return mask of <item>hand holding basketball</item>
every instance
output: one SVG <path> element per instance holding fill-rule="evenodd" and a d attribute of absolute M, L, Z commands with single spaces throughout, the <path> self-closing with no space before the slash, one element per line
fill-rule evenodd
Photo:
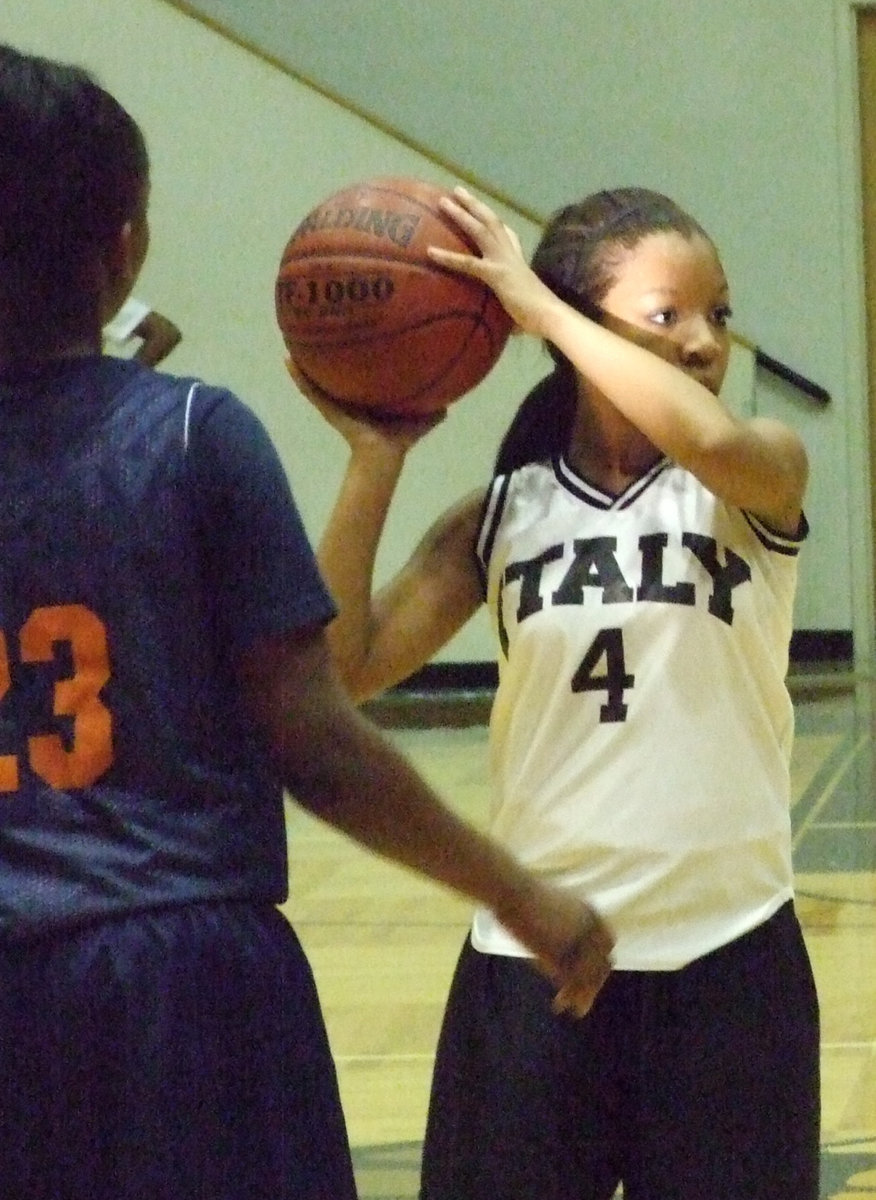
<path fill-rule="evenodd" d="M 290 356 L 286 361 L 287 370 L 295 386 L 329 424 L 338 432 L 352 449 L 362 444 L 388 446 L 402 455 L 446 417 L 446 410 L 442 409 L 431 413 L 406 415 L 382 412 L 374 408 L 348 404 L 334 398 L 319 388 L 299 369 Z"/>
<path fill-rule="evenodd" d="M 452 196 L 441 198 L 441 208 L 480 250 L 479 255 L 454 252 L 438 246 L 429 248 L 429 257 L 442 265 L 482 281 L 494 292 L 518 330 L 543 337 L 545 333 L 543 318 L 545 312 L 558 303 L 557 297 L 538 277 L 526 261 L 517 234 L 501 221 L 490 207 L 470 194 L 465 188 L 454 188 Z"/>

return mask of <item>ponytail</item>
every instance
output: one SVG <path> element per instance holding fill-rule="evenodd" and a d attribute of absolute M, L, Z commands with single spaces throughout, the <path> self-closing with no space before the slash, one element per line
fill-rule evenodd
<path fill-rule="evenodd" d="M 559 359 L 551 373 L 536 384 L 523 400 L 500 445 L 494 468 L 495 475 L 505 474 L 527 464 L 549 460 L 566 449 L 570 439 L 576 404 L 575 379 L 572 367 L 563 359 Z"/>

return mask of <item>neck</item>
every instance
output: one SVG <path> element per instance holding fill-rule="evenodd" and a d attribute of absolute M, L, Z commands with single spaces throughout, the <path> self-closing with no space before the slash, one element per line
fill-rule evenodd
<path fill-rule="evenodd" d="M 23 346 L 8 350 L 0 345 L 0 366 L 9 368 L 22 364 L 34 365 L 48 364 L 66 359 L 79 358 L 100 354 L 102 347 L 101 339 L 95 342 L 93 338 L 64 339 L 53 344 L 31 347 Z"/>
<path fill-rule="evenodd" d="M 579 474 L 611 493 L 618 493 L 644 474 L 662 457 L 662 452 L 635 426 L 624 417 L 608 400 L 579 397 L 567 458 L 570 464 Z"/>

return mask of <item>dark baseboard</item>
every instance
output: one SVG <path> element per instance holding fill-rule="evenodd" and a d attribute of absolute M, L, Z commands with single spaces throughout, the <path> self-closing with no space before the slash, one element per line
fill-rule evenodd
<path fill-rule="evenodd" d="M 385 727 L 431 728 L 436 727 L 462 727 L 487 724 L 498 679 L 498 669 L 494 662 L 429 663 L 395 687 L 363 706 L 363 711 L 377 723 Z"/>
<path fill-rule="evenodd" d="M 498 682 L 498 669 L 496 663 L 491 661 L 430 662 L 392 690 L 400 692 L 431 692 L 447 690 L 462 691 L 495 690 Z"/>
<path fill-rule="evenodd" d="M 790 646 L 790 660 L 792 669 L 799 668 L 804 670 L 821 669 L 829 669 L 852 670 L 854 662 L 854 644 L 852 630 L 797 630 L 792 635 Z"/>
<path fill-rule="evenodd" d="M 430 663 L 382 696 L 366 703 L 362 708 L 375 722 L 385 727 L 429 728 L 436 727 L 462 727 L 487 723 L 498 678 L 497 666 L 494 662 L 480 661 Z M 803 681 L 816 675 L 841 675 L 852 672 L 854 667 L 854 650 L 852 632 L 844 630 L 800 630 L 793 633 L 790 649 L 790 676 L 792 687 L 795 680 Z"/>

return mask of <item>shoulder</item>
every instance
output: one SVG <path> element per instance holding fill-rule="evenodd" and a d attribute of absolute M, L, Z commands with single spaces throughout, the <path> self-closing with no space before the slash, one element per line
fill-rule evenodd
<path fill-rule="evenodd" d="M 754 536 L 767 550 L 774 550 L 787 555 L 796 553 L 808 537 L 809 524 L 802 506 L 802 495 L 798 494 L 788 508 L 778 515 L 761 511 L 753 506 L 740 503 L 717 494 L 689 470 L 676 464 L 670 464 L 663 477 L 668 486 L 688 495 L 697 509 L 711 508 L 716 512 L 723 511 Z"/>
<path fill-rule="evenodd" d="M 419 553 L 421 558 L 455 556 L 462 559 L 471 557 L 474 548 L 487 494 L 485 489 L 477 489 L 468 493 L 444 511 L 428 529 L 421 543 Z"/>
<path fill-rule="evenodd" d="M 675 510 L 680 525 L 690 533 L 696 528 L 711 529 L 727 545 L 741 550 L 748 555 L 778 555 L 788 560 L 796 558 L 809 534 L 809 525 L 805 513 L 799 511 L 793 524 L 789 522 L 780 525 L 752 511 L 729 502 L 713 492 L 688 470 L 675 464 L 671 464 L 662 477 L 662 485 L 681 498 L 678 507 L 664 506 L 664 515 Z"/>
<path fill-rule="evenodd" d="M 258 414 L 231 390 L 193 377 L 177 376 L 127 362 L 114 364 L 120 375 L 115 425 L 129 431 L 129 437 L 147 439 L 153 456 L 160 450 L 179 464 L 196 486 L 224 490 L 230 487 L 253 492 L 268 487 L 275 492 L 287 489 L 287 476 L 269 432 Z"/>
<path fill-rule="evenodd" d="M 135 426 L 146 419 L 153 423 L 164 421 L 172 424 L 179 434 L 183 449 L 187 452 L 203 448 L 206 444 L 231 439 L 243 442 L 262 428 L 259 418 L 239 397 L 227 388 L 208 383 L 196 377 L 177 376 L 128 360 L 118 360 L 108 357 L 103 360 L 103 370 L 116 395 L 116 404 L 121 415 Z"/>
<path fill-rule="evenodd" d="M 249 458 L 254 454 L 273 453 L 273 443 L 263 421 L 249 405 L 229 389 L 206 383 L 199 378 L 176 378 L 177 393 L 183 406 L 186 444 L 187 450 L 194 454 L 223 450 Z"/>
<path fill-rule="evenodd" d="M 554 462 L 547 461 L 525 465 L 505 474 L 496 475 L 482 496 L 478 526 L 478 539 L 479 547 L 493 536 L 510 512 L 527 510 L 531 505 L 541 508 L 558 489 L 557 476 Z"/>

